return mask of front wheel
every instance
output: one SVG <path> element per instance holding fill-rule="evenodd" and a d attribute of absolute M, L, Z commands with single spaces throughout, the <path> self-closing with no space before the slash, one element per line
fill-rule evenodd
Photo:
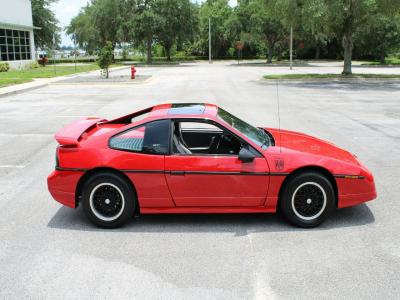
<path fill-rule="evenodd" d="M 119 227 L 128 221 L 134 215 L 135 207 L 135 195 L 129 183 L 121 177 L 112 173 L 99 173 L 92 176 L 86 183 L 83 190 L 83 207 L 85 214 L 90 221 L 97 226 L 104 228 L 115 228 Z"/>
<path fill-rule="evenodd" d="M 323 222 L 334 209 L 335 201 L 335 194 L 331 183 L 324 175 L 314 172 L 305 172 L 297 175 L 290 179 L 284 187 L 282 192 L 280 201 L 281 209 L 286 218 L 293 224 L 301 227 L 308 228 L 317 226 Z"/>

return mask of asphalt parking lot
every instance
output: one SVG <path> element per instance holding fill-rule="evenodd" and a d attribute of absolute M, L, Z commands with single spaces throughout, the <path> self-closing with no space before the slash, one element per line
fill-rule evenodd
<path fill-rule="evenodd" d="M 0 299 L 303 299 L 399 299 L 400 292 L 400 81 L 362 81 L 340 82 L 335 81 L 279 82 L 281 127 L 303 132 L 328 140 L 355 153 L 374 173 L 379 196 L 377 200 L 356 207 L 339 210 L 319 228 L 308 230 L 291 227 L 278 215 L 158 215 L 135 218 L 126 227 L 116 230 L 104 230 L 95 228 L 85 220 L 82 211 L 65 208 L 53 200 L 47 190 L 46 177 L 54 168 L 55 141 L 52 136 L 58 129 L 80 117 L 95 115 L 110 118 L 161 102 L 213 102 L 256 125 L 277 126 L 277 85 L 258 80 L 263 74 L 280 71 L 266 66 L 237 65 L 227 62 L 210 65 L 204 63 L 167 67 L 138 68 L 138 74 L 152 75 L 152 80 L 142 84 L 130 85 L 53 84 L 43 88 L 0 98 Z M 315 66 L 326 71 L 333 66 Z M 121 75 L 129 70 L 120 70 Z"/>

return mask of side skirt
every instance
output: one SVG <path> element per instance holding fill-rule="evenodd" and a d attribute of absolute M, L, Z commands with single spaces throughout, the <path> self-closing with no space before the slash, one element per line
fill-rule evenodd
<path fill-rule="evenodd" d="M 262 207 L 173 207 L 173 208 L 141 207 L 139 212 L 142 214 L 220 214 L 243 213 L 275 213 L 277 209 Z"/>

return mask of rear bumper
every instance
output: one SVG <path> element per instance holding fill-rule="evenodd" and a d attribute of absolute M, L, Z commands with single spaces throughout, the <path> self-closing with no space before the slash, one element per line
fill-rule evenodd
<path fill-rule="evenodd" d="M 83 171 L 66 171 L 54 170 L 47 178 L 48 189 L 53 198 L 60 203 L 64 205 L 72 208 L 76 208 L 76 203 L 75 198 L 76 188 L 79 180 L 83 174 Z"/>

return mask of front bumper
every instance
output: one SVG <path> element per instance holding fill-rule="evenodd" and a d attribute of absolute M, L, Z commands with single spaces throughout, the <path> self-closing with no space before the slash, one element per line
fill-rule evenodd
<path fill-rule="evenodd" d="M 66 171 L 54 170 L 47 178 L 48 189 L 53 198 L 60 203 L 69 207 L 74 208 L 76 207 L 76 188 L 79 180 L 83 174 L 83 171 Z"/>
<path fill-rule="evenodd" d="M 372 173 L 365 168 L 361 174 L 361 178 L 354 179 L 344 178 L 336 178 L 339 193 L 338 198 L 338 207 L 340 208 L 352 206 L 360 204 L 375 199 L 377 195 L 374 179 Z"/>
<path fill-rule="evenodd" d="M 377 196 L 376 190 L 375 192 L 366 193 L 354 194 L 341 195 L 339 198 L 338 207 L 340 208 L 358 205 L 368 201 L 374 200 Z"/>

